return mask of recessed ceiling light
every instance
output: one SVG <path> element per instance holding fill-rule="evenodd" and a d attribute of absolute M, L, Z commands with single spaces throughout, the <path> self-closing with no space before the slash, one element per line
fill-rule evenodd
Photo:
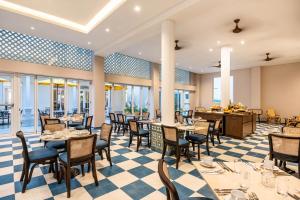
<path fill-rule="evenodd" d="M 244 42 L 246 41 L 242 40 L 240 41 L 241 45 L 244 45 L 246 43 Z"/>
<path fill-rule="evenodd" d="M 89 45 L 92 43 L 89 41 L 86 43 Z"/>
<path fill-rule="evenodd" d="M 110 29 L 108 28 L 105 29 L 106 32 L 110 32 Z"/>
<path fill-rule="evenodd" d="M 137 53 L 140 55 L 142 55 L 142 52 Z"/>
<path fill-rule="evenodd" d="M 137 5 L 134 7 L 134 11 L 136 12 L 140 12 L 141 11 L 141 7 Z"/>
<path fill-rule="evenodd" d="M 35 27 L 31 26 L 30 28 L 31 30 L 35 30 Z"/>
<path fill-rule="evenodd" d="M 217 44 L 221 44 L 221 40 L 220 42 L 218 39 Z"/>
<path fill-rule="evenodd" d="M 213 52 L 213 49 L 211 48 L 209 48 L 209 52 Z"/>

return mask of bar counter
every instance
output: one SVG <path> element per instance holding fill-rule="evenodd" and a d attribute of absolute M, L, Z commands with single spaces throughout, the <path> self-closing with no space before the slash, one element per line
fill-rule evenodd
<path fill-rule="evenodd" d="M 195 114 L 195 118 L 200 117 L 207 120 L 222 120 L 222 134 L 233 138 L 242 139 L 247 136 L 255 132 L 256 128 L 256 114 L 249 112 L 230 113 L 216 112 L 197 112 L 196 110 Z"/>

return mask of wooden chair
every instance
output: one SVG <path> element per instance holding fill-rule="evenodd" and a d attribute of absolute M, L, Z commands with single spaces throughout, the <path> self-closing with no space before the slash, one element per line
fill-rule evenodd
<path fill-rule="evenodd" d="M 184 124 L 184 120 L 185 118 L 181 115 L 176 115 L 175 118 L 176 116 L 176 121 L 177 123 Z"/>
<path fill-rule="evenodd" d="M 177 120 L 178 116 L 182 115 L 181 114 L 180 111 L 175 111 L 175 122 L 179 122 Z"/>
<path fill-rule="evenodd" d="M 248 109 L 249 111 L 257 115 L 258 122 L 261 123 L 261 117 L 263 113 L 263 110 L 261 109 Z"/>
<path fill-rule="evenodd" d="M 200 160 L 200 145 L 204 143 L 206 143 L 206 146 L 207 154 L 210 155 L 209 148 L 209 136 L 210 138 L 213 133 L 215 128 L 215 122 L 213 121 L 211 121 L 209 122 L 200 123 L 203 124 L 205 123 L 207 127 L 207 134 L 194 132 L 194 134 L 188 134 L 186 137 L 187 140 L 191 143 L 193 147 L 193 151 L 195 151 L 195 144 L 197 144 L 198 152 L 198 160 Z"/>
<path fill-rule="evenodd" d="M 72 127 L 83 126 L 84 124 L 85 113 L 76 113 L 71 116 L 74 118 L 74 121 L 68 122 L 68 127 Z"/>
<path fill-rule="evenodd" d="M 110 122 L 114 128 L 114 131 L 116 131 L 118 127 L 118 122 L 116 118 L 115 113 L 109 113 Z"/>
<path fill-rule="evenodd" d="M 58 167 L 57 158 L 58 154 L 56 150 L 54 149 L 42 149 L 34 150 L 30 152 L 28 152 L 27 144 L 22 131 L 17 131 L 16 135 L 21 141 L 23 149 L 22 155 L 23 157 L 23 167 L 21 176 L 20 181 L 23 181 L 22 192 L 23 193 L 25 192 L 27 184 L 29 183 L 32 177 L 33 171 L 35 167 L 39 164 L 49 164 L 53 166 L 54 163 L 56 170 L 55 169 L 56 174 L 56 177 L 58 177 Z M 30 170 L 30 167 L 31 164 L 33 164 L 31 168 Z"/>
<path fill-rule="evenodd" d="M 161 111 L 158 109 L 156 109 L 155 112 L 156 119 L 161 119 Z"/>
<path fill-rule="evenodd" d="M 41 133 L 43 133 L 45 129 L 44 127 L 45 125 L 45 121 L 46 119 L 50 119 L 50 115 L 47 115 L 39 114 L 39 116 L 41 127 Z"/>
<path fill-rule="evenodd" d="M 150 112 L 143 112 L 141 118 L 141 120 L 149 120 L 150 116 Z"/>
<path fill-rule="evenodd" d="M 158 172 L 160 179 L 166 188 L 166 192 L 167 200 L 179 200 L 179 196 L 175 186 L 174 185 L 171 181 L 170 178 L 167 166 L 164 160 L 162 159 L 160 159 L 158 163 Z"/>
<path fill-rule="evenodd" d="M 178 165 L 180 160 L 181 152 L 182 149 L 185 150 L 185 154 L 189 161 L 191 162 L 189 152 L 189 142 L 185 139 L 181 139 L 177 128 L 173 126 L 170 126 L 162 125 L 163 144 L 163 146 L 162 158 L 163 160 L 166 152 L 167 146 L 171 146 L 175 147 L 176 165 L 176 169 L 178 169 Z"/>
<path fill-rule="evenodd" d="M 118 128 L 117 132 L 121 131 L 120 130 L 121 127 L 123 131 L 123 135 L 125 135 L 125 131 L 128 130 L 128 121 L 127 123 L 125 115 L 121 114 L 117 114 L 118 122 Z"/>
<path fill-rule="evenodd" d="M 266 114 L 267 118 L 267 122 L 270 123 L 272 121 L 274 121 L 276 123 L 280 123 L 280 116 L 276 113 L 274 109 L 270 108 L 271 109 L 267 109 Z"/>
<path fill-rule="evenodd" d="M 185 115 L 183 116 L 186 121 L 187 125 L 189 123 L 189 119 L 192 119 L 193 115 L 193 110 L 188 110 L 188 111 L 187 115 Z"/>
<path fill-rule="evenodd" d="M 66 146 L 65 143 L 65 141 L 50 141 L 46 143 L 45 142 L 45 147 L 47 147 L 49 149 L 54 149 L 62 151 L 64 151 Z M 45 130 L 49 130 L 50 132 L 61 131 L 65 129 L 66 127 L 67 126 L 63 123 L 54 123 L 50 124 L 45 124 Z"/>
<path fill-rule="evenodd" d="M 141 129 L 138 124 L 137 121 L 133 120 L 130 120 L 129 123 L 129 133 L 130 135 L 128 147 L 130 147 L 130 146 L 132 142 L 133 136 L 136 136 L 137 138 L 137 146 L 136 151 L 138 151 L 140 146 L 142 142 L 142 139 L 143 137 L 147 137 L 148 148 L 149 146 L 149 149 L 151 145 L 150 140 L 150 135 L 148 130 Z"/>
<path fill-rule="evenodd" d="M 54 118 L 46 118 L 45 120 L 44 118 L 45 124 L 45 125 L 54 124 L 60 124 L 61 123 L 60 119 Z"/>
<path fill-rule="evenodd" d="M 300 128 L 298 127 L 283 127 L 282 130 L 283 134 L 287 135 L 296 136 L 300 136 Z"/>
<path fill-rule="evenodd" d="M 85 125 L 83 126 L 76 126 L 75 129 L 78 130 L 87 130 L 91 133 L 89 134 L 92 134 L 92 129 L 91 131 L 92 125 L 93 116 L 88 116 L 85 121 Z"/>
<path fill-rule="evenodd" d="M 97 136 L 95 135 L 87 135 L 89 136 L 74 138 L 70 138 L 67 142 L 67 152 L 65 152 L 59 155 L 59 159 L 61 172 L 60 174 L 59 183 L 61 183 L 62 175 L 64 175 L 67 191 L 67 195 L 68 199 L 70 196 L 71 184 L 70 186 L 71 176 L 71 167 L 79 165 L 83 165 L 87 163 L 91 163 L 92 165 L 92 172 L 94 180 L 96 186 L 98 186 L 98 181 L 96 172 L 95 159 L 95 151 Z"/>
<path fill-rule="evenodd" d="M 106 154 L 107 159 L 109 162 L 111 167 L 112 165 L 110 150 L 110 145 L 112 130 L 112 125 L 110 124 L 103 123 L 101 127 L 100 139 L 96 141 L 96 149 L 99 154 L 101 158 L 102 159 L 103 159 L 103 155 L 102 150 L 104 150 Z"/>
<path fill-rule="evenodd" d="M 277 160 L 279 160 L 284 163 L 289 162 L 297 163 L 298 165 L 298 176 L 300 179 L 300 136 L 292 136 L 280 134 L 270 134 L 268 135 L 270 150 L 269 159 L 271 160 L 275 159 L 275 163 L 277 166 Z M 285 164 L 284 167 L 285 169 Z"/>
<path fill-rule="evenodd" d="M 214 147 L 214 136 L 216 136 L 219 143 L 220 145 L 221 143 L 220 139 L 221 125 L 221 120 L 215 120 L 217 121 L 213 121 L 215 122 L 215 126 L 213 130 L 210 135 L 211 139 L 211 141 Z"/>

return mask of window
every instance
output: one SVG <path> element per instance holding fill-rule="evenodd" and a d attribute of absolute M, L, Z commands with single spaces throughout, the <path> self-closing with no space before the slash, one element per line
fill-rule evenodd
<path fill-rule="evenodd" d="M 174 95 L 174 102 L 175 110 L 178 111 L 186 111 L 190 109 L 190 104 L 189 91 L 179 90 L 175 90 Z"/>
<path fill-rule="evenodd" d="M 213 103 L 218 104 L 220 104 L 221 100 L 221 78 L 219 77 L 215 77 L 213 81 Z M 230 76 L 230 101 L 233 102 L 233 76 Z"/>

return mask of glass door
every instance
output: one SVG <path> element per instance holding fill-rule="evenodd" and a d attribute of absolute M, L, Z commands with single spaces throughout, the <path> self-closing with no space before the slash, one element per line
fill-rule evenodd
<path fill-rule="evenodd" d="M 13 78 L 12 75 L 6 74 L 0 74 L 0 134 L 7 134 L 11 133 L 11 125 L 13 101 L 12 102 L 13 97 L 12 90 L 12 82 Z"/>
<path fill-rule="evenodd" d="M 76 80 L 67 80 L 67 100 L 68 98 L 67 105 L 67 114 L 69 115 L 77 113 L 79 109 L 78 108 L 78 81 Z"/>
<path fill-rule="evenodd" d="M 65 96 L 65 80 L 60 78 L 53 78 L 53 87 L 52 91 L 53 97 L 53 116 L 57 118 L 64 116 L 65 108 L 64 100 Z"/>
<path fill-rule="evenodd" d="M 39 76 L 37 77 L 38 93 L 37 91 L 38 110 L 38 114 L 37 118 L 38 122 L 38 129 L 40 132 L 41 128 L 40 128 L 41 126 L 40 121 L 39 114 L 45 114 L 50 115 L 51 101 L 51 78 L 47 77 Z"/>
<path fill-rule="evenodd" d="M 29 132 L 34 132 L 35 130 L 34 124 L 35 120 L 35 78 L 34 76 L 26 75 L 21 75 L 20 78 L 21 87 L 20 92 L 21 90 L 20 100 L 21 98 L 20 107 L 20 114 L 21 130 L 26 133 Z"/>
<path fill-rule="evenodd" d="M 90 103 L 89 99 L 90 89 L 90 82 L 88 81 L 80 81 L 80 112 L 82 113 L 86 113 L 86 116 L 89 115 Z"/>

